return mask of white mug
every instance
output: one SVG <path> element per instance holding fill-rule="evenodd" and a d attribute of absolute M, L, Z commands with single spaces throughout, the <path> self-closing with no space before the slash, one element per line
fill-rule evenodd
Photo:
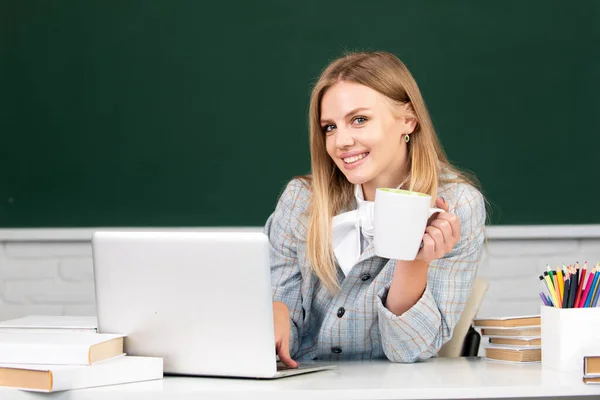
<path fill-rule="evenodd" d="M 377 188 L 374 203 L 374 248 L 376 255 L 386 258 L 401 260 L 414 260 L 421 246 L 422 239 L 425 232 L 428 219 L 436 212 L 444 212 L 443 209 L 430 207 L 431 203 L 431 196 L 423 193 L 398 189 Z"/>

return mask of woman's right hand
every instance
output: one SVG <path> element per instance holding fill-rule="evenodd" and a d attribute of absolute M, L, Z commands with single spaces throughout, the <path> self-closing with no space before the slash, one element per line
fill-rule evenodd
<path fill-rule="evenodd" d="M 290 315 L 289 310 L 286 304 L 282 302 L 273 302 L 274 329 L 276 352 L 278 354 L 279 358 L 287 367 L 294 368 L 298 367 L 298 363 L 291 358 L 289 349 L 290 335 Z"/>

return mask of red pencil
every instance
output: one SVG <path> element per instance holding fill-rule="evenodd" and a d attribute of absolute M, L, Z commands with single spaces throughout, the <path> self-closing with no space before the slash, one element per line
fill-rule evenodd
<path fill-rule="evenodd" d="M 593 279 L 596 271 L 592 271 L 588 276 L 587 283 L 585 289 L 585 290 L 582 294 L 578 307 L 579 308 L 583 308 L 587 299 L 588 294 L 592 285 Z"/>

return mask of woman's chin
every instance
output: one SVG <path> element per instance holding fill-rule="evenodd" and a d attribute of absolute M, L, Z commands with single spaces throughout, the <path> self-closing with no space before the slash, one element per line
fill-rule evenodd
<path fill-rule="evenodd" d="M 367 157 L 357 162 L 356 164 L 349 166 L 345 164 L 342 165 L 338 165 L 338 167 L 342 172 L 348 181 L 353 184 L 362 184 L 374 178 L 373 173 L 369 170 L 371 170 L 371 166 L 369 162 L 370 157 L 368 155 Z"/>
<path fill-rule="evenodd" d="M 362 184 L 369 181 L 369 177 L 362 176 L 362 175 L 353 174 L 349 173 L 351 174 L 345 174 L 346 178 L 350 183 L 355 185 L 360 184 Z"/>

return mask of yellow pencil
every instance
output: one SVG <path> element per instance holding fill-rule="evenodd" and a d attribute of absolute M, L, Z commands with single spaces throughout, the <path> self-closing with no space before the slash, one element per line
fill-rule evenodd
<path fill-rule="evenodd" d="M 546 281 L 553 302 L 555 307 L 560 308 L 561 308 L 562 304 L 560 304 L 559 305 L 557 297 L 555 289 L 554 291 L 554 286 L 549 276 L 548 271 L 544 271 L 544 278 Z"/>
<path fill-rule="evenodd" d="M 562 304 L 559 296 L 559 292 L 558 285 L 555 273 L 550 267 L 551 266 L 547 265 L 547 271 L 549 278 L 554 290 L 555 290 L 555 307 L 560 308 Z"/>
<path fill-rule="evenodd" d="M 557 277 L 557 286 L 559 301 L 562 306 L 564 294 L 564 280 L 562 270 L 559 268 L 557 268 L 556 279 Z"/>

